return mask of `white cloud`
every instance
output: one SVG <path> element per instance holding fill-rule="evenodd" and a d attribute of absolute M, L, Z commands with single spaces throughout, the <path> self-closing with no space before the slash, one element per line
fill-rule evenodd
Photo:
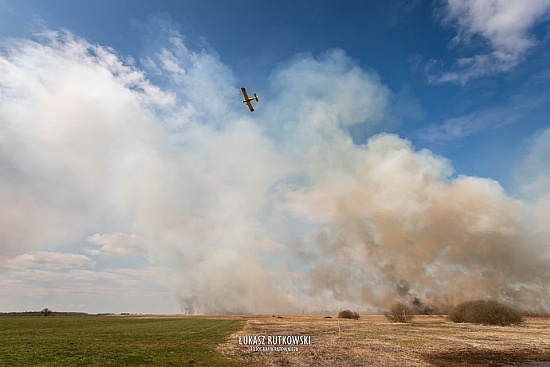
<path fill-rule="evenodd" d="M 480 53 L 458 59 L 455 66 L 455 70 L 446 72 L 438 76 L 432 75 L 432 81 L 443 82 L 457 82 L 463 84 L 472 79 L 508 71 L 516 67 L 528 54 L 536 44 L 536 39 L 532 31 L 533 27 L 541 20 L 546 20 L 550 11 L 550 0 L 521 1 L 499 0 L 447 0 L 442 16 L 442 23 L 456 28 L 457 33 L 453 40 L 454 44 L 468 47 L 480 40 L 486 42 L 490 51 L 486 53 Z"/>
<path fill-rule="evenodd" d="M 134 234 L 116 233 L 111 235 L 105 234 L 101 235 L 99 234 L 95 234 L 86 238 L 87 241 L 96 245 L 101 246 L 99 249 L 93 249 L 89 250 L 90 253 L 95 255 L 106 254 L 136 256 L 145 256 L 147 253 L 147 248 L 143 238 Z"/>
<path fill-rule="evenodd" d="M 90 258 L 84 255 L 71 253 L 36 251 L 26 253 L 6 260 L 3 266 L 12 269 L 41 269 L 50 270 L 73 269 L 92 268 L 96 266 L 96 262 Z"/>
<path fill-rule="evenodd" d="M 3 274 L 0 283 L 0 297 L 3 301 L 0 309 L 4 311 L 39 310 L 45 307 L 58 311 L 113 312 L 166 313 L 175 313 L 179 311 L 174 301 L 173 293 L 163 283 L 152 284 L 147 277 L 138 278 L 106 272 L 88 271 L 61 272 L 38 270 L 28 270 Z M 80 304 L 76 310 L 75 303 Z"/>
<path fill-rule="evenodd" d="M 165 49 L 163 49 L 158 56 L 161 63 L 163 69 L 171 73 L 176 77 L 180 77 L 185 75 L 185 71 L 179 64 L 179 62 L 172 52 Z"/>
<path fill-rule="evenodd" d="M 169 121 L 176 129 L 190 122 L 206 124 L 211 126 L 220 127 L 235 118 L 232 102 L 239 94 L 234 85 L 235 81 L 231 71 L 219 60 L 219 56 L 212 50 L 202 49 L 196 52 L 189 49 L 184 42 L 184 37 L 176 31 L 164 29 L 168 37 L 168 44 L 163 47 L 152 56 L 142 58 L 143 65 L 154 73 L 163 77 L 171 89 L 175 92 L 179 99 L 172 119 L 165 119 L 165 122 Z"/>
<path fill-rule="evenodd" d="M 430 125 L 425 127 L 418 132 L 419 137 L 426 140 L 441 142 L 445 142 L 459 139 L 490 129 L 495 129 L 504 125 L 511 124 L 521 119 L 522 106 L 519 108 L 499 108 L 489 109 L 447 119 L 439 125 Z"/>
<path fill-rule="evenodd" d="M 71 302 L 80 300 L 82 311 L 95 312 L 178 312 L 170 298 L 174 298 L 171 289 L 173 285 L 169 280 L 173 275 L 173 270 L 159 266 L 147 266 L 140 268 L 103 268 L 90 258 L 81 254 L 35 251 L 10 258 L 4 257 L 0 258 L 0 299 L 3 299 L 1 311 L 24 310 L 37 310 L 46 306 L 57 311 L 76 311 Z M 151 298 L 157 301 L 150 302 Z"/>
<path fill-rule="evenodd" d="M 341 50 L 331 50 L 316 58 L 306 55 L 298 56 L 273 75 L 273 83 L 276 88 L 285 92 L 282 96 L 289 107 L 287 111 L 297 110 L 298 116 L 307 117 L 311 123 L 339 125 L 351 125 L 361 123 L 377 123 L 387 117 L 388 105 L 391 94 L 388 88 L 381 83 L 380 79 L 375 73 L 364 71 Z"/>

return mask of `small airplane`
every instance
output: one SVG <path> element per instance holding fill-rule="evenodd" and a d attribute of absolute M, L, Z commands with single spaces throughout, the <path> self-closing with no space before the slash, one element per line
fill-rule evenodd
<path fill-rule="evenodd" d="M 255 92 L 253 97 L 249 97 L 245 88 L 246 87 L 242 87 L 241 90 L 244 98 L 243 103 L 246 103 L 251 112 L 255 111 L 251 103 L 252 100 L 256 100 L 258 103 L 259 99 L 259 98 L 257 94 Z"/>

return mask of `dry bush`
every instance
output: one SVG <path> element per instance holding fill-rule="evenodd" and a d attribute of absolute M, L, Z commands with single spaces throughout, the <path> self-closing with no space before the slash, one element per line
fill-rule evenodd
<path fill-rule="evenodd" d="M 490 325 L 505 325 L 518 324 L 523 321 L 523 317 L 517 310 L 493 300 L 477 300 L 464 302 L 452 308 L 449 312 L 447 318 L 452 321 L 461 323 L 463 322 Z"/>
<path fill-rule="evenodd" d="M 403 303 L 398 302 L 391 307 L 390 311 L 385 313 L 387 319 L 392 322 L 396 322 L 407 323 L 412 321 L 413 315 L 411 309 Z"/>
<path fill-rule="evenodd" d="M 356 312 L 349 310 L 342 310 L 344 311 L 340 311 L 338 315 L 338 318 L 354 319 L 356 320 L 360 318 L 359 314 Z"/>

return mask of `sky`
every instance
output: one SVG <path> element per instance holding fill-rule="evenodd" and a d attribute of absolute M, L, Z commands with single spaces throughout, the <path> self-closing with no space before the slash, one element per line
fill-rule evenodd
<path fill-rule="evenodd" d="M 550 0 L 277 1 L 136 1 L 0 0 L 0 312 L 48 308 L 58 311 L 156 313 L 305 313 L 350 308 L 363 312 L 380 312 L 396 301 L 443 312 L 458 301 L 489 297 L 534 312 L 550 310 L 550 121 Z M 252 114 L 242 102 L 241 85 L 260 96 Z"/>

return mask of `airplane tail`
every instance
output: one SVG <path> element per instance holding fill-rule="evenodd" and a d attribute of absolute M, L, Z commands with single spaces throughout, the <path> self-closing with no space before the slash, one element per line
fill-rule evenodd
<path fill-rule="evenodd" d="M 257 94 L 255 92 L 254 95 L 254 99 L 257 101 L 259 101 L 259 98 Z"/>

